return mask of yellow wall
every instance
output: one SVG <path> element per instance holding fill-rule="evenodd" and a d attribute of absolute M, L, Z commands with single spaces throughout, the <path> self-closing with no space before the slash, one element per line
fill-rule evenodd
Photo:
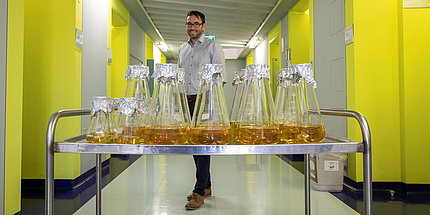
<path fill-rule="evenodd" d="M 246 65 L 252 65 L 253 63 L 253 51 L 251 51 L 250 54 L 249 53 L 246 59 Z"/>
<path fill-rule="evenodd" d="M 426 64 L 430 43 L 425 38 L 430 33 L 428 28 L 422 27 L 430 25 L 430 9 L 403 9 L 401 0 L 394 1 L 386 0 L 376 2 L 345 0 L 345 27 L 354 24 L 354 43 L 346 45 L 347 99 L 347 109 L 361 112 L 367 119 L 370 125 L 372 140 L 373 182 L 403 182 L 409 184 L 430 184 L 430 174 L 427 170 L 426 157 L 430 152 L 429 139 L 422 135 L 430 131 L 430 127 L 425 124 L 425 120 L 429 118 L 428 113 L 421 111 L 430 102 L 427 98 L 425 84 L 420 85 L 421 81 L 429 79 Z M 348 165 L 348 174 L 350 178 L 358 182 L 362 182 L 362 154 L 349 154 Z M 361 140 L 361 132 L 356 120 L 348 119 L 348 138 Z M 310 1 L 310 17 L 312 21 L 312 1 Z M 310 50 L 312 60 L 312 40 Z M 296 55 L 293 49 L 293 60 Z M 369 8 L 372 3 L 375 7 Z"/>
<path fill-rule="evenodd" d="M 155 58 L 153 56 L 153 47 L 154 43 L 152 39 L 145 33 L 145 40 L 146 44 L 145 49 L 145 64 L 148 59 L 151 59 Z"/>
<path fill-rule="evenodd" d="M 293 64 L 304 63 L 310 63 L 309 32 L 309 13 L 305 12 L 308 9 L 304 10 L 296 11 L 294 7 L 289 11 L 288 16 L 288 33 L 289 31 L 288 40 L 289 48 L 291 48 L 291 61 Z"/>
<path fill-rule="evenodd" d="M 348 93 L 347 104 L 348 109 L 361 112 L 367 119 L 370 125 L 372 139 L 373 181 L 396 182 L 401 181 L 400 166 L 400 114 L 399 109 L 400 105 L 399 96 L 399 45 L 401 41 L 398 34 L 399 30 L 399 15 L 402 9 L 398 1 L 386 0 L 377 1 L 363 0 L 351 2 L 346 2 L 347 7 L 351 7 L 346 9 L 347 25 L 351 20 L 351 12 L 354 25 L 354 42 L 353 47 L 348 47 L 346 52 L 347 62 L 347 89 Z M 356 181 L 362 181 L 362 155 L 350 155 L 349 160 L 349 176 Z M 359 131 L 355 123 L 348 123 L 348 134 L 350 138 L 362 140 Z"/>
<path fill-rule="evenodd" d="M 108 63 L 108 85 L 108 96 L 115 98 L 124 97 L 127 85 L 127 83 L 125 80 L 125 73 L 126 69 L 129 64 L 129 24 L 130 18 L 128 9 L 126 8 L 120 0 L 111 0 L 111 6 L 109 11 L 108 22 L 108 46 L 112 51 L 112 63 Z"/>
<path fill-rule="evenodd" d="M 314 62 L 314 27 L 313 23 L 314 15 L 313 17 L 314 10 L 313 5 L 313 1 L 309 1 L 307 9 L 305 10 L 305 14 L 308 14 L 309 18 L 309 58 L 308 63 L 313 62 Z"/>
<path fill-rule="evenodd" d="M 27 0 L 25 4 L 25 27 L 24 32 L 25 36 L 24 51 L 24 70 L 23 137 L 23 156 L 22 179 L 45 179 L 45 154 L 47 122 L 53 113 L 62 109 L 79 109 L 81 105 L 81 73 L 80 68 L 75 68 L 78 61 L 76 57 L 80 55 L 75 48 L 75 26 L 76 6 L 74 1 L 59 2 L 54 0 L 45 2 Z M 76 178 L 80 172 L 80 154 L 55 154 L 55 177 L 65 179 Z M 80 134 L 80 118 L 77 117 L 63 120 L 57 127 L 56 140 Z"/>
<path fill-rule="evenodd" d="M 428 94 L 428 86 L 426 82 L 430 80 L 430 76 L 428 62 L 430 43 L 427 36 L 430 35 L 430 8 L 422 8 L 420 9 L 403 9 L 404 67 L 404 72 L 401 76 L 401 83 L 404 83 L 401 93 L 402 103 L 401 109 L 402 127 L 402 132 L 403 136 L 401 156 L 402 165 L 402 182 L 413 184 L 417 183 L 422 184 L 430 184 L 430 173 L 428 170 L 428 158 L 430 154 L 430 137 L 425 134 L 430 134 L 430 128 L 429 124 L 430 114 L 427 110 L 430 104 L 430 100 Z"/>
<path fill-rule="evenodd" d="M 160 55 L 161 57 L 160 62 L 161 64 L 165 64 L 166 62 L 166 58 L 164 54 L 160 51 Z"/>
<path fill-rule="evenodd" d="M 4 210 L 3 214 L 14 214 L 20 211 L 21 201 L 21 160 L 22 140 L 23 86 L 24 36 L 24 0 L 8 1 L 8 7 L 7 54 L 6 111 L 5 153 L 5 174 Z"/>

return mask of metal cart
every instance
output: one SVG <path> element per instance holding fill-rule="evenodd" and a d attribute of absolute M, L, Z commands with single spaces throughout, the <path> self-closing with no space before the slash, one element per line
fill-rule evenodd
<path fill-rule="evenodd" d="M 54 210 L 54 153 L 84 153 L 96 155 L 96 214 L 101 215 L 101 191 L 102 187 L 101 154 L 132 154 L 137 155 L 152 154 L 156 155 L 177 154 L 202 155 L 246 155 L 269 154 L 305 154 L 305 214 L 310 215 L 310 177 L 309 154 L 328 153 L 363 153 L 364 205 L 364 214 L 371 215 L 372 203 L 372 186 L 371 143 L 370 130 L 367 121 L 364 116 L 357 112 L 344 110 L 321 110 L 321 114 L 326 115 L 346 117 L 351 117 L 356 119 L 360 126 L 362 134 L 362 142 L 349 140 L 342 138 L 327 136 L 323 143 L 315 144 L 287 144 L 265 145 L 156 145 L 102 144 L 87 143 L 85 139 L 85 135 L 82 135 L 58 142 L 55 142 L 55 131 L 58 120 L 63 117 L 90 115 L 90 109 L 83 109 L 79 110 L 64 110 L 54 113 L 51 117 L 48 125 L 46 139 L 46 169 L 45 192 L 45 214 L 52 215 Z"/>

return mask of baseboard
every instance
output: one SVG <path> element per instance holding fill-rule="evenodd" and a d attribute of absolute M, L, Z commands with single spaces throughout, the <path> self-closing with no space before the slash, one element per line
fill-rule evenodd
<path fill-rule="evenodd" d="M 57 190 L 70 190 L 75 189 L 82 185 L 86 182 L 93 177 L 95 177 L 96 171 L 96 167 L 93 167 L 86 172 L 74 179 L 54 179 L 54 188 Z M 22 179 L 21 182 L 21 187 L 24 189 L 44 189 L 45 187 L 45 179 Z M 103 176 L 109 173 L 109 168 L 110 158 L 102 162 L 102 176 Z"/>
<path fill-rule="evenodd" d="M 419 194 L 430 193 L 430 184 L 407 184 L 403 182 L 373 182 L 372 184 L 372 188 L 374 192 L 383 191 L 392 191 L 409 194 Z M 348 177 L 344 177 L 344 185 L 349 189 L 355 192 L 362 192 L 363 190 L 363 182 L 356 182 Z"/>

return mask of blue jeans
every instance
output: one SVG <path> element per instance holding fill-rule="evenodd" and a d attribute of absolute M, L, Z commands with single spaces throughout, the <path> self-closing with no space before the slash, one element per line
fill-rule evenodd
<path fill-rule="evenodd" d="M 196 168 L 196 181 L 193 193 L 196 193 L 202 196 L 204 196 L 204 191 L 205 189 L 209 189 L 211 187 L 210 172 L 210 156 L 208 155 L 193 155 L 194 160 Z M 193 115 L 195 103 L 196 103 L 196 99 L 188 102 L 189 108 L 191 115 Z"/>

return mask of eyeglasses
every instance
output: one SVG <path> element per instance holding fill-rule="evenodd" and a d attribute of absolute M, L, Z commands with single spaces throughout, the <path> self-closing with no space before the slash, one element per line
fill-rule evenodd
<path fill-rule="evenodd" d="M 199 23 L 195 22 L 197 23 L 191 23 L 189 22 L 185 24 L 189 29 L 191 26 L 195 26 L 193 27 L 197 28 L 204 23 Z"/>

